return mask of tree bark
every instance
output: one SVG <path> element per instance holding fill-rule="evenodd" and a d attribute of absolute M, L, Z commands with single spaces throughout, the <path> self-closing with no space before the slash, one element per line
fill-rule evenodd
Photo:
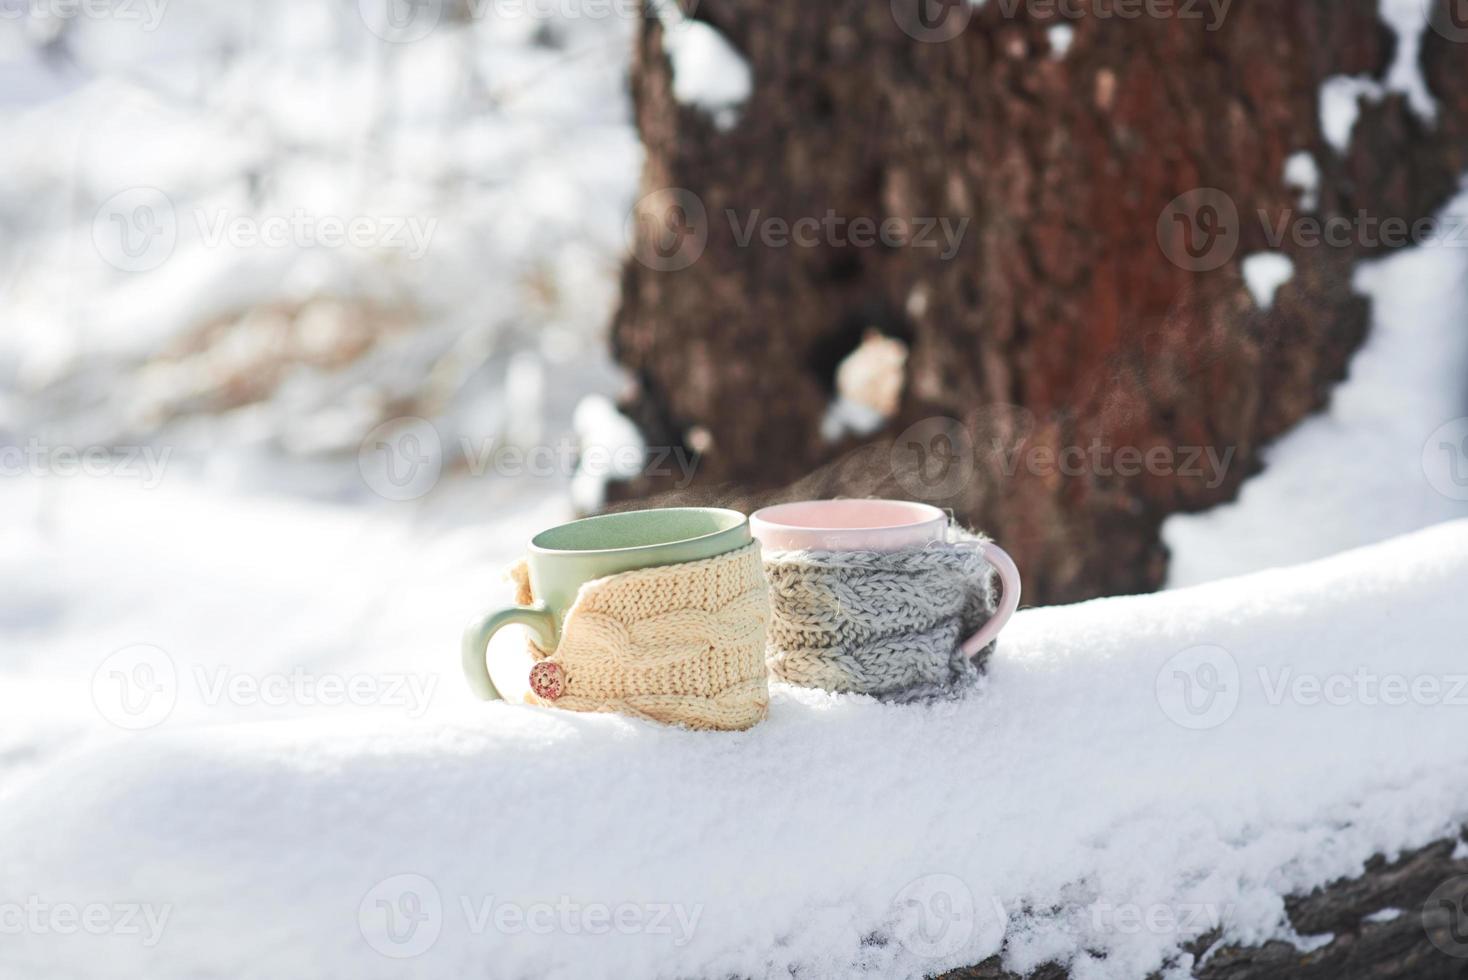
<path fill-rule="evenodd" d="M 614 499 L 729 503 L 744 507 L 814 495 L 878 495 L 930 500 L 1000 538 L 1025 571 L 1027 597 L 1043 603 L 1149 590 L 1163 582 L 1167 557 L 1158 532 L 1166 515 L 1225 503 L 1259 464 L 1260 449 L 1322 406 L 1367 332 L 1370 309 L 1351 287 L 1353 264 L 1388 247 L 1357 227 L 1342 246 L 1301 244 L 1302 218 L 1424 218 L 1448 198 L 1465 163 L 1468 47 L 1425 30 L 1419 62 L 1438 108 L 1425 119 L 1398 92 L 1364 100 L 1346 153 L 1336 152 L 1321 129 L 1321 83 L 1337 74 L 1385 80 L 1398 44 L 1372 0 L 1293 3 L 1235 0 L 1221 23 L 1181 17 L 1064 16 L 1050 3 L 1003 0 L 930 8 L 967 21 L 947 40 L 918 41 L 917 0 L 683 0 L 750 62 L 754 88 L 732 128 L 675 99 L 663 25 L 649 18 L 639 34 L 632 76 L 636 120 L 647 150 L 637 254 L 623 269 L 621 305 L 612 328 L 614 354 L 636 381 L 623 406 L 652 444 L 700 454 L 692 485 L 658 463 L 613 491 Z M 908 345 L 900 405 L 876 432 L 829 441 L 820 434 L 838 364 L 871 328 Z M 739 241 L 751 220 L 821 218 L 843 219 L 967 221 L 955 254 L 916 242 L 859 247 L 823 231 L 812 247 Z M 1294 273 L 1267 308 L 1254 300 L 1240 270 L 1246 257 L 1273 250 L 1290 257 Z M 1318 203 L 1309 208 L 1283 178 L 1288 158 L 1303 151 L 1319 166 Z M 673 230 L 699 254 L 677 269 L 654 249 Z M 1064 23 L 1075 33 L 1062 57 L 1050 29 Z"/>

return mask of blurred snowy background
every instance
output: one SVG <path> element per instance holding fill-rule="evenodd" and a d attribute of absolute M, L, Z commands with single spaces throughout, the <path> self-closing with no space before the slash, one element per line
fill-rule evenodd
<path fill-rule="evenodd" d="M 358 446 L 377 423 L 407 415 L 432 419 L 447 444 L 537 444 L 569 432 L 571 409 L 582 394 L 616 390 L 601 334 L 612 309 L 626 215 L 641 162 L 623 83 L 634 6 L 548 4 L 519 6 L 374 3 L 137 3 L 70 5 L 7 0 L 0 24 L 0 123 L 5 134 L 7 174 L 0 200 L 0 432 L 7 441 L 37 436 L 45 447 L 167 446 L 170 480 L 198 474 L 216 482 L 338 498 L 368 493 L 355 465 Z"/>

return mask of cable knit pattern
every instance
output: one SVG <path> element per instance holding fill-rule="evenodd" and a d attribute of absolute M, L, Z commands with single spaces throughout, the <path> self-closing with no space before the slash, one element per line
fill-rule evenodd
<path fill-rule="evenodd" d="M 756 543 L 707 560 L 636 570 L 584 583 L 566 616 L 557 649 L 547 652 L 530 643 L 536 661 L 559 664 L 565 675 L 565 693 L 553 701 L 529 695 L 531 702 L 575 711 L 616 712 L 697 729 L 743 730 L 765 718 L 769 697 L 764 655 L 770 613 L 768 588 Z M 512 568 L 520 605 L 530 604 L 533 598 L 524 562 Z"/>
<path fill-rule="evenodd" d="M 996 607 L 993 569 L 975 546 L 983 537 L 959 530 L 957 542 L 892 553 L 812 551 L 767 552 L 764 567 L 771 586 L 772 616 L 766 658 L 771 673 L 788 683 L 840 692 L 862 693 L 898 700 L 911 700 L 940 694 L 977 677 L 978 667 L 960 651 L 963 641 L 992 616 Z"/>

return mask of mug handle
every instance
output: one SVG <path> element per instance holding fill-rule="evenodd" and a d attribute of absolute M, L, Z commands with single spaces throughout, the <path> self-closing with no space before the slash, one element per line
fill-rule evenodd
<path fill-rule="evenodd" d="M 985 558 L 995 570 L 1001 584 L 1001 597 L 995 613 L 974 635 L 964 642 L 962 649 L 964 655 L 971 658 L 975 656 L 997 637 L 1019 606 L 1021 594 L 1021 579 L 1016 565 L 1008 553 L 991 541 L 982 541 L 979 546 Z"/>
<path fill-rule="evenodd" d="M 502 700 L 503 696 L 495 686 L 488 670 L 487 661 L 488 644 L 492 636 L 502 627 L 514 623 L 526 625 L 535 632 L 543 649 L 554 649 L 558 641 L 558 630 L 554 614 L 543 605 L 509 607 L 492 612 L 469 624 L 464 631 L 462 643 L 462 667 L 467 681 L 474 694 L 482 700 Z"/>

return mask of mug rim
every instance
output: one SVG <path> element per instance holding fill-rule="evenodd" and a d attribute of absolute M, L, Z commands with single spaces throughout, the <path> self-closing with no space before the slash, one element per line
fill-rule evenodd
<path fill-rule="evenodd" d="M 647 508 L 594 515 L 558 524 L 544 529 L 532 536 L 527 546 L 529 551 L 545 555 L 612 555 L 636 552 L 700 542 L 736 531 L 749 523 L 750 518 L 741 512 L 728 508 L 706 507 L 675 507 L 671 508 Z M 651 514 L 665 515 L 679 512 L 713 514 L 733 519 L 727 526 L 702 534 L 665 541 L 611 548 L 584 549 L 552 547 L 538 543 L 543 536 L 579 526 Z"/>
<path fill-rule="evenodd" d="M 910 529 L 939 521 L 947 522 L 948 513 L 933 505 L 922 502 L 883 498 L 837 498 L 825 500 L 792 501 L 768 506 L 755 511 L 749 518 L 752 525 L 757 521 L 772 528 L 795 531 L 845 532 L 873 532 Z M 815 505 L 840 507 L 849 504 L 889 504 L 911 509 L 926 514 L 905 522 L 860 526 L 807 523 L 790 523 L 790 519 L 781 520 L 776 513 L 785 509 L 808 507 Z"/>

